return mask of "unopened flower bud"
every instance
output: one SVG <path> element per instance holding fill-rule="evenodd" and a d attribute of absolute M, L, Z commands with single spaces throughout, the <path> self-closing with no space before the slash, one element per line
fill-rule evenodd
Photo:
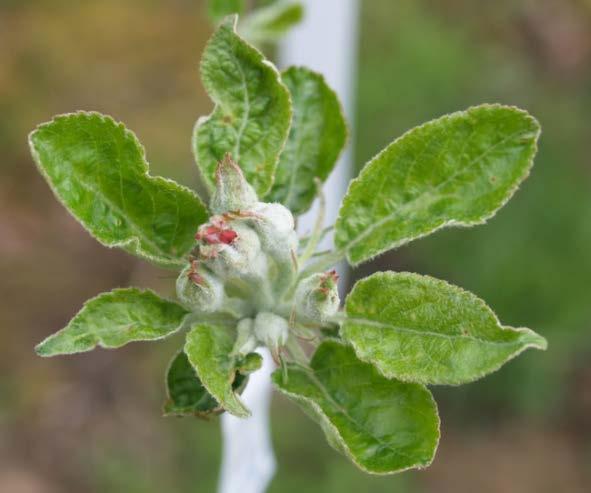
<path fill-rule="evenodd" d="M 237 331 L 237 335 L 232 352 L 233 355 L 244 356 L 255 350 L 258 345 L 258 342 L 254 332 L 254 320 L 250 318 L 246 318 L 239 321 L 236 328 Z"/>
<path fill-rule="evenodd" d="M 293 216 L 290 210 L 278 203 L 268 203 L 258 202 L 252 210 L 255 218 L 252 222 L 253 226 L 260 236 L 263 250 L 273 256 L 281 256 L 290 255 L 290 251 L 297 249 L 297 235 L 294 229 L 295 225 Z"/>
<path fill-rule="evenodd" d="M 259 312 L 256 317 L 254 323 L 254 331 L 257 339 L 268 347 L 276 359 L 278 353 L 278 349 L 282 347 L 287 343 L 289 332 L 289 325 L 287 320 L 280 316 L 269 312 Z"/>
<path fill-rule="evenodd" d="M 224 158 L 220 161 L 216 170 L 216 188 L 211 198 L 210 205 L 211 211 L 215 214 L 221 214 L 232 211 L 239 211 L 251 209 L 256 204 L 258 200 L 256 192 L 246 180 L 240 168 L 232 159 L 230 154 L 226 154 Z"/>
<path fill-rule="evenodd" d="M 266 276 L 267 270 L 266 259 L 261 252 L 261 245 L 258 234 L 246 224 L 238 222 L 230 224 L 225 223 L 223 219 L 217 219 L 209 224 L 202 227 L 195 237 L 200 241 L 199 250 L 199 257 L 201 261 L 221 278 L 227 281 L 234 279 L 241 279 L 246 281 L 259 279 Z"/>
<path fill-rule="evenodd" d="M 294 230 L 295 222 L 292 214 L 290 210 L 284 206 L 278 203 L 271 203 L 259 202 L 253 207 L 252 211 L 259 216 L 263 217 L 268 225 L 271 227 L 279 234 L 285 235 Z"/>
<path fill-rule="evenodd" d="M 273 260 L 277 268 L 275 287 L 279 295 L 290 285 L 296 270 L 293 259 L 297 250 L 298 240 L 294 227 L 294 221 L 292 213 L 285 207 L 277 203 L 265 203 L 259 202 L 252 211 L 253 215 L 249 222 L 259 235 L 262 250 Z"/>
<path fill-rule="evenodd" d="M 212 312 L 218 310 L 221 306 L 224 300 L 224 288 L 222 282 L 214 275 L 201 268 L 198 262 L 194 261 L 182 271 L 177 279 L 176 284 L 177 295 L 180 300 L 188 309 L 206 312 Z"/>
<path fill-rule="evenodd" d="M 250 352 L 252 353 L 247 354 L 238 361 L 237 360 L 236 366 L 239 372 L 244 375 L 247 375 L 256 371 L 260 369 L 263 363 L 263 359 L 261 355 L 255 352 Z"/>
<path fill-rule="evenodd" d="M 325 321 L 337 313 L 340 302 L 337 286 L 338 276 L 334 270 L 324 273 L 313 274 L 301 281 L 296 290 L 295 298 L 296 310 L 297 315 L 309 321 L 321 322 Z"/>

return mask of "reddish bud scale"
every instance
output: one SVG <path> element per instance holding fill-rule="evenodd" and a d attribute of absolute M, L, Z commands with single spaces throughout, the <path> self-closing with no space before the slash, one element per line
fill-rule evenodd
<path fill-rule="evenodd" d="M 208 244 L 231 244 L 237 237 L 237 233 L 231 229 L 224 229 L 223 225 L 220 226 L 216 225 L 210 225 L 203 229 L 199 230 L 195 236 L 195 239 L 199 241 L 203 241 Z"/>
<path fill-rule="evenodd" d="M 196 261 L 192 261 L 191 264 L 191 268 L 189 272 L 188 273 L 188 278 L 193 282 L 198 285 L 203 285 L 204 281 L 203 277 L 197 273 L 198 266 L 198 262 Z"/>
<path fill-rule="evenodd" d="M 337 283 L 339 278 L 339 276 L 335 270 L 331 270 L 323 274 L 318 290 L 322 295 L 327 296 Z"/>

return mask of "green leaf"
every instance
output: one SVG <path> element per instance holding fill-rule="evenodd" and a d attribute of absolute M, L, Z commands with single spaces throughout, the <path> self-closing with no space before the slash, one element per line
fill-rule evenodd
<path fill-rule="evenodd" d="M 208 0 L 207 11 L 208 9 L 208 14 L 211 20 L 216 23 L 228 15 L 233 14 L 241 14 L 244 10 L 244 0 Z"/>
<path fill-rule="evenodd" d="M 305 68 L 291 67 L 283 73 L 283 80 L 289 89 L 291 94 L 294 112 L 289 138 L 280 158 L 274 185 L 268 197 L 270 201 L 281 202 L 296 214 L 301 214 L 309 208 L 316 195 L 315 177 L 324 181 L 330 174 L 344 146 L 347 136 L 347 129 L 342 109 L 336 94 L 326 83 L 322 76 Z"/>
<path fill-rule="evenodd" d="M 215 168 L 227 152 L 242 169 L 248 181 L 262 197 L 271 187 L 279 155 L 288 136 L 291 117 L 291 105 L 288 91 L 280 79 L 280 75 L 272 64 L 265 59 L 261 53 L 238 36 L 235 31 L 236 16 L 225 19 L 206 46 L 201 62 L 201 76 L 204 87 L 215 104 L 213 113 L 197 121 L 193 136 L 193 148 L 196 160 L 207 184 L 213 189 L 215 181 Z"/>
<path fill-rule="evenodd" d="M 43 124 L 30 134 L 29 141 L 35 162 L 56 196 L 77 220 L 100 242 L 109 247 L 118 247 L 162 266 L 179 266 L 194 244 L 194 235 L 199 225 L 207 220 L 207 211 L 197 196 L 190 190 L 168 179 L 149 176 L 144 150 L 134 134 L 111 118 L 97 113 L 80 112 L 58 116 L 50 122 Z"/>
<path fill-rule="evenodd" d="M 380 375 L 374 367 L 357 359 L 351 348 L 333 340 L 327 340 L 318 347 L 311 361 L 311 370 L 290 364 L 285 380 L 280 369 L 272 375 L 273 381 L 280 391 L 300 404 L 322 427 L 330 444 L 350 458 L 361 469 L 370 473 L 385 474 L 398 472 L 411 468 L 427 467 L 432 461 L 439 438 L 439 421 L 436 405 L 429 391 L 422 385 L 389 380 Z"/>
<path fill-rule="evenodd" d="M 238 417 L 247 417 L 251 414 L 235 393 L 233 386 L 236 374 L 235 360 L 229 356 L 232 350 L 234 341 L 226 327 L 207 324 L 198 324 L 193 326 L 188 334 L 184 350 L 203 385 L 225 410 Z"/>
<path fill-rule="evenodd" d="M 239 31 L 245 38 L 254 43 L 273 42 L 277 41 L 293 27 L 302 21 L 304 14 L 304 9 L 301 3 L 288 0 L 283 0 L 271 4 L 265 7 L 259 8 L 243 19 L 239 27 Z"/>
<path fill-rule="evenodd" d="M 172 360 L 166 375 L 167 394 L 168 398 L 164 406 L 164 416 L 192 416 L 205 418 L 223 412 L 223 409 L 203 385 L 185 352 L 181 351 Z M 231 387 L 238 392 L 243 388 L 247 378 L 245 374 L 236 372 Z M 248 355 L 252 367 L 261 357 L 256 353 L 251 353 Z M 259 361 L 257 369 L 261 366 Z"/>
<path fill-rule="evenodd" d="M 173 358 L 167 372 L 166 378 L 167 394 L 168 398 L 164 406 L 164 413 L 168 416 L 182 416 L 191 415 L 203 417 L 219 412 L 220 408 L 217 402 L 206 389 L 198 378 L 194 368 L 189 361 L 187 355 L 181 351 Z"/>
<path fill-rule="evenodd" d="M 341 329 L 341 337 L 352 345 L 359 358 L 376 366 L 385 377 L 428 384 L 459 384 L 473 381 L 500 368 L 503 364 L 528 348 L 546 349 L 547 344 L 544 338 L 526 328 L 517 329 L 501 325 L 493 312 L 483 301 L 472 294 L 448 283 L 426 276 L 408 273 L 383 272 L 375 274 L 358 282 L 348 296 L 345 304 L 346 318 Z"/>
<path fill-rule="evenodd" d="M 158 340 L 167 337 L 180 329 L 183 325 L 188 312 L 178 304 L 161 298 L 151 291 L 132 288 L 124 288 L 101 294 L 85 303 L 83 307 L 65 328 L 47 338 L 36 347 L 36 352 L 43 357 L 84 352 L 94 349 L 97 345 L 104 348 L 118 348 L 130 342 Z"/>
<path fill-rule="evenodd" d="M 483 105 L 437 119 L 408 132 L 388 146 L 366 165 L 357 179 L 353 180 L 343 201 L 335 227 L 335 243 L 354 266 L 385 251 L 431 233 L 445 226 L 469 226 L 485 222 L 509 199 L 529 173 L 536 151 L 540 127 L 536 120 L 524 111 L 515 108 L 496 105 Z"/>

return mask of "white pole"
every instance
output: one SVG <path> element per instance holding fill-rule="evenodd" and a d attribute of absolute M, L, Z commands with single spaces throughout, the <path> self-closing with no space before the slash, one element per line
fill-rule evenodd
<path fill-rule="evenodd" d="M 353 99 L 357 52 L 358 0 L 302 0 L 305 10 L 305 20 L 288 34 L 279 47 L 279 66 L 284 67 L 291 65 L 304 65 L 323 74 L 329 84 L 340 97 L 350 124 L 353 120 Z M 270 375 L 275 367 L 268 351 L 263 350 L 264 361 L 263 368 L 252 375 L 242 397 L 245 403 L 252 410 L 252 416 L 247 419 L 236 418 L 226 413 L 221 417 L 223 445 L 223 454 L 218 493 L 264 493 L 275 471 L 276 464 L 271 443 L 269 413 L 271 393 Z M 336 218 L 341 199 L 345 192 L 351 173 L 352 126 L 349 145 L 324 187 L 327 204 L 326 219 L 328 224 L 332 224 Z M 318 208 L 316 203 L 311 211 L 300 217 L 298 226 L 301 234 L 311 229 Z M 332 238 L 326 238 L 319 247 L 326 250 L 332 246 Z M 339 271 L 343 278 L 347 274 L 342 267 Z"/>
<path fill-rule="evenodd" d="M 345 192 L 352 173 L 351 161 L 352 153 L 355 79 L 357 56 L 359 4 L 358 0 L 303 0 L 305 11 L 304 22 L 292 30 L 279 46 L 279 63 L 282 68 L 292 65 L 302 65 L 323 74 L 327 82 L 337 93 L 342 101 L 350 128 L 349 144 L 336 167 L 324 186 L 324 191 L 327 203 L 326 221 L 327 225 L 333 224 L 336 218 L 340 202 Z M 317 202 L 310 211 L 299 218 L 297 227 L 303 235 L 311 229 L 317 212 Z M 319 246 L 320 250 L 332 248 L 332 238 L 328 237 Z M 342 268 L 338 270 L 342 277 L 347 274 Z"/>
<path fill-rule="evenodd" d="M 252 417 L 245 419 L 238 418 L 227 413 L 223 414 L 221 418 L 221 423 L 223 443 L 222 462 L 218 493 L 263 493 L 266 489 L 275 472 L 276 464 L 271 443 L 269 414 L 270 410 L 271 390 L 270 376 L 276 367 L 269 352 L 266 348 L 257 350 L 263 357 L 263 365 L 261 369 L 251 375 L 248 383 L 241 397 L 246 406 L 252 411 Z"/>

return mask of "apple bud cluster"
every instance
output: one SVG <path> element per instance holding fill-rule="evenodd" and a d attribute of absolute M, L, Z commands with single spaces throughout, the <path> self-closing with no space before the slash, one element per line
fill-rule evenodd
<path fill-rule="evenodd" d="M 208 222 L 201 226 L 195 236 L 197 243 L 188 266 L 182 271 L 177 281 L 177 295 L 183 304 L 197 314 L 230 312 L 237 320 L 237 335 L 234 347 L 235 355 L 244 356 L 260 345 L 266 345 L 276 355 L 287 342 L 289 334 L 289 319 L 295 317 L 305 323 L 322 323 L 337 311 L 339 303 L 335 273 L 316 274 L 304 279 L 296 286 L 297 276 L 296 255 L 298 244 L 293 215 L 281 204 L 260 202 L 255 191 L 245 179 L 240 169 L 228 155 L 219 163 L 216 173 L 216 188 L 211 198 L 210 209 L 213 213 Z"/>

